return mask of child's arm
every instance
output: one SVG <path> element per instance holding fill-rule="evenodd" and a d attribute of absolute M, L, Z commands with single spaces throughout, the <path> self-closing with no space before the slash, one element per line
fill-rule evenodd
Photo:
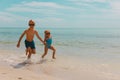
<path fill-rule="evenodd" d="M 26 32 L 26 30 L 25 30 L 20 37 L 18 42 L 17 45 L 18 49 L 20 47 L 20 43 L 22 39 Z"/>
<path fill-rule="evenodd" d="M 45 43 L 39 35 L 37 31 L 35 31 L 35 33 L 38 39 L 44 44 L 45 44 Z"/>
<path fill-rule="evenodd" d="M 44 38 L 44 42 L 45 44 L 43 45 L 46 45 L 46 35 Z"/>
<path fill-rule="evenodd" d="M 44 36 L 44 42 L 46 42 L 46 36 Z"/>

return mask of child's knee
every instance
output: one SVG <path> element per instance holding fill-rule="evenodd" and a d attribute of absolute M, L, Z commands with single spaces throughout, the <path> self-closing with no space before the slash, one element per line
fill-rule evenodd
<path fill-rule="evenodd" d="M 35 54 L 36 54 L 36 51 L 32 50 L 32 53 Z"/>
<path fill-rule="evenodd" d="M 32 51 L 32 50 L 29 46 L 28 49 L 27 47 L 28 51 Z"/>
<path fill-rule="evenodd" d="M 31 56 L 31 53 L 29 53 L 28 56 Z"/>

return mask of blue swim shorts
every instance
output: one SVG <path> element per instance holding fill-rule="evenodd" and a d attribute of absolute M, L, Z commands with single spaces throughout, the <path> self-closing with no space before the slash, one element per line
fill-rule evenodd
<path fill-rule="evenodd" d="M 34 41 L 28 42 L 30 41 L 25 40 L 25 46 L 26 48 L 30 47 L 31 49 L 35 49 L 35 45 Z"/>

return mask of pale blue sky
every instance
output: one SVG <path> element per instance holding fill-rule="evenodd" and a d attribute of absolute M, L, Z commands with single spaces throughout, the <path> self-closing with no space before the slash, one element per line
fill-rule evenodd
<path fill-rule="evenodd" d="M 0 27 L 26 27 L 29 19 L 33 19 L 36 23 L 36 27 L 56 27 L 54 28 L 65 27 L 120 27 L 120 0 L 0 0 Z"/>

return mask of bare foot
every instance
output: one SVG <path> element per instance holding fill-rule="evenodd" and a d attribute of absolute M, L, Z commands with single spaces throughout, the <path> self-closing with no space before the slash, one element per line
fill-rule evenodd
<path fill-rule="evenodd" d="M 57 58 L 53 57 L 51 58 L 55 59 Z"/>
<path fill-rule="evenodd" d="M 44 56 L 44 55 L 42 55 L 41 57 L 43 60 Z"/>

